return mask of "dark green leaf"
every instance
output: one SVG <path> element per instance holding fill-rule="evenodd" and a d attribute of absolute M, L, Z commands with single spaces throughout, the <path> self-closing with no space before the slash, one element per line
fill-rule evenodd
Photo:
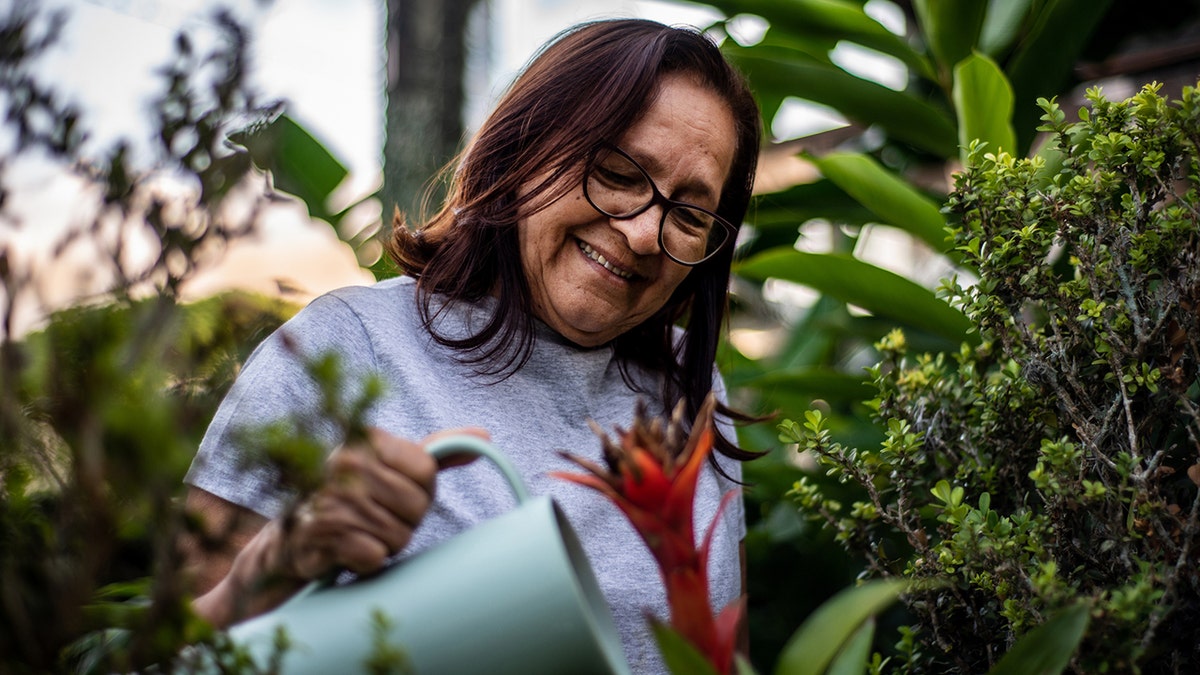
<path fill-rule="evenodd" d="M 306 204 L 311 216 L 329 221 L 333 215 L 328 202 L 330 196 L 348 174 L 348 169 L 323 145 L 305 129 L 285 114 L 266 125 L 255 130 L 231 135 L 231 140 L 246 146 L 257 167 L 271 172 L 275 188 L 298 197 Z"/>
<path fill-rule="evenodd" d="M 988 5 L 987 0 L 916 0 L 913 4 L 925 38 L 939 65 L 939 75 L 948 74 L 949 69 L 966 57 L 975 49 Z"/>
<path fill-rule="evenodd" d="M 766 19 L 774 30 L 784 31 L 791 35 L 836 42 L 846 40 L 895 57 L 925 77 L 931 77 L 933 72 L 927 59 L 909 46 L 903 37 L 894 34 L 864 11 L 861 4 L 844 0 L 715 0 L 705 3 L 718 8 L 729 17 L 739 14 L 752 14 Z"/>
<path fill-rule="evenodd" d="M 803 62 L 788 58 L 789 52 L 767 47 L 727 49 L 730 58 L 749 76 L 760 96 L 793 96 L 831 107 L 850 120 L 866 126 L 876 125 L 894 137 L 938 156 L 948 158 L 957 156 L 957 135 L 954 124 L 946 113 L 920 98 L 853 75 L 839 68 L 809 61 Z"/>
<path fill-rule="evenodd" d="M 1072 70 L 1089 37 L 1109 8 L 1112 0 L 1049 0 L 1039 4 L 1031 29 L 1023 39 L 1006 69 L 1018 106 L 1014 112 L 1014 124 L 1021 155 L 1025 154 L 1033 141 L 1042 111 L 1033 103 L 1039 97 L 1049 98 L 1062 93 L 1063 88 L 1069 84 Z"/>
<path fill-rule="evenodd" d="M 865 382 L 866 375 L 851 375 L 827 368 L 810 368 L 808 369 L 778 370 L 770 372 L 745 382 L 745 386 L 752 386 L 760 390 L 785 389 L 791 394 L 817 397 L 829 400 L 842 400 L 852 402 L 859 402 L 870 398 L 875 392 L 874 388 Z"/>
<path fill-rule="evenodd" d="M 1089 622 L 1090 607 L 1082 603 L 1059 613 L 1040 626 L 1030 631 L 1020 638 L 988 675 L 1056 675 L 1064 671 L 1082 638 Z"/>
<path fill-rule="evenodd" d="M 658 621 L 651 620 L 651 624 L 655 638 L 668 669 L 673 675 L 718 675 L 712 665 L 681 635 L 669 626 Z"/>
<path fill-rule="evenodd" d="M 1000 54 L 1010 48 L 1029 12 L 1033 0 L 1003 0 L 989 3 L 979 39 L 979 50 L 993 58 L 998 58 Z"/>
<path fill-rule="evenodd" d="M 863 675 L 866 671 L 875 632 L 875 618 L 868 618 L 850 638 L 845 644 L 827 670 L 825 675 Z"/>
<path fill-rule="evenodd" d="M 781 654 L 775 671 L 776 675 L 821 675 L 846 643 L 855 636 L 863 622 L 895 601 L 908 587 L 908 582 L 901 580 L 876 580 L 842 591 L 823 604 L 805 621 L 788 642 Z"/>

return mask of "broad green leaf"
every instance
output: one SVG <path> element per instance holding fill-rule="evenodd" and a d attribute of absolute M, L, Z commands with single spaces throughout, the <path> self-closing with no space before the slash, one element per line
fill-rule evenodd
<path fill-rule="evenodd" d="M 993 58 L 997 58 L 1004 51 L 1009 49 L 1019 33 L 1021 27 L 1030 10 L 1033 0 L 1003 0 L 989 2 L 979 40 L 979 50 Z"/>
<path fill-rule="evenodd" d="M 842 591 L 820 606 L 791 637 L 781 653 L 775 671 L 776 675 L 822 675 L 841 649 L 856 633 L 865 621 L 891 604 L 908 588 L 908 582 L 903 580 L 876 580 Z"/>
<path fill-rule="evenodd" d="M 825 675 L 863 675 L 867 669 L 867 663 L 870 657 L 875 630 L 876 621 L 872 618 L 868 618 L 845 644 L 827 670 Z"/>
<path fill-rule="evenodd" d="M 944 251 L 948 248 L 945 219 L 937 203 L 867 155 L 854 153 L 833 153 L 820 157 L 810 157 L 823 175 L 876 215 L 877 221 L 906 231 L 930 245 L 934 250 Z"/>
<path fill-rule="evenodd" d="M 651 625 L 658 646 L 669 671 L 674 675 L 717 675 L 716 671 L 703 655 L 682 636 L 668 625 L 657 621 L 652 621 Z"/>
<path fill-rule="evenodd" d="M 828 179 L 820 179 L 810 183 L 799 184 L 782 191 L 759 196 L 750 215 L 754 227 L 764 229 L 787 228 L 794 234 L 799 226 L 814 218 L 822 218 L 839 224 L 860 225 L 871 222 L 873 214 L 844 190 Z"/>
<path fill-rule="evenodd" d="M 730 17 L 740 14 L 750 14 L 760 16 L 768 21 L 772 31 L 779 30 L 795 36 L 837 41 L 846 40 L 895 57 L 924 77 L 932 78 L 933 70 L 925 57 L 911 48 L 903 37 L 893 33 L 865 12 L 861 3 L 844 0 L 711 0 L 703 3 L 717 8 Z"/>
<path fill-rule="evenodd" d="M 1082 603 L 1059 613 L 1041 625 L 1022 636 L 991 671 L 988 675 L 1056 675 L 1064 671 L 1083 637 L 1089 622 L 1090 607 Z"/>
<path fill-rule="evenodd" d="M 940 157 L 949 158 L 957 156 L 957 134 L 954 123 L 946 113 L 923 99 L 853 75 L 839 68 L 809 61 L 783 60 L 789 55 L 774 48 L 728 48 L 726 53 L 750 79 L 761 96 L 794 96 L 831 107 L 848 119 L 866 126 L 877 126 L 893 137 Z"/>
<path fill-rule="evenodd" d="M 976 52 L 956 65 L 954 69 L 953 98 L 959 121 L 960 160 L 966 164 L 966 149 L 972 141 L 978 139 L 986 142 L 990 152 L 1006 151 L 1019 157 L 1011 121 L 1013 112 L 1013 92 L 1002 70 L 989 58 Z"/>
<path fill-rule="evenodd" d="M 304 128 L 286 115 L 282 115 L 265 126 L 231 135 L 231 140 L 246 147 L 257 166 L 271 172 L 274 186 L 279 190 L 296 196 L 306 204 L 310 215 L 329 221 L 333 216 L 328 203 L 329 197 L 348 175 L 348 169 L 323 145 Z"/>
<path fill-rule="evenodd" d="M 1018 106 L 1015 110 L 1013 123 L 1021 155 L 1026 154 L 1036 134 L 1036 129 L 1042 112 L 1034 103 L 1039 96 L 1049 98 L 1061 93 L 1063 88 L 1069 83 L 1072 70 L 1087 41 L 1111 4 L 1111 0 L 1049 0 L 1035 4 L 1036 14 L 1030 30 L 1023 38 L 1006 69 Z"/>
<path fill-rule="evenodd" d="M 913 5 L 926 40 L 938 63 L 939 75 L 948 75 L 952 66 L 965 58 L 975 49 L 989 3 L 985 0 L 914 0 Z"/>
<path fill-rule="evenodd" d="M 965 316 L 935 296 L 933 292 L 899 275 L 845 255 L 805 253 L 791 249 L 779 249 L 760 254 L 736 266 L 736 273 L 752 279 L 778 278 L 808 286 L 837 299 L 863 308 L 877 316 L 889 318 L 899 324 L 914 326 L 958 343 L 964 340 L 978 342 L 976 333 L 967 334 L 972 325 Z"/>

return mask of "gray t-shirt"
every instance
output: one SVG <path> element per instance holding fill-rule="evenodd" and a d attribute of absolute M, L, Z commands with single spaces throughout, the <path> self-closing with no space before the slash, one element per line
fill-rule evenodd
<path fill-rule="evenodd" d="M 632 391 L 623 378 L 611 348 L 581 349 L 539 322 L 531 359 L 504 381 L 482 379 L 458 359 L 458 353 L 433 341 L 419 319 L 413 279 L 401 277 L 366 287 L 348 287 L 318 298 L 257 348 L 214 417 L 185 482 L 268 517 L 280 515 L 290 495 L 278 487 L 272 470 L 245 468 L 236 430 L 315 411 L 319 395 L 295 353 L 313 356 L 336 351 L 352 383 L 354 374 L 377 373 L 386 382 L 385 394 L 368 415 L 368 423 L 412 440 L 446 428 L 477 426 L 489 430 L 494 445 L 508 456 L 534 495 L 549 494 L 564 511 L 577 532 L 613 613 L 629 663 L 636 674 L 665 672 L 644 615 L 647 609 L 665 621 L 669 616 L 661 576 L 645 546 L 619 510 L 598 492 L 546 475 L 551 471 L 580 472 L 556 453 L 561 449 L 602 464 L 600 442 L 586 424 L 590 418 L 612 435 L 614 427 L 628 428 L 639 396 L 658 414 L 656 377 L 634 371 L 647 395 Z M 435 502 L 401 557 L 411 555 L 514 506 L 511 489 L 490 463 L 479 461 L 439 473 Z M 709 562 L 710 600 L 718 611 L 741 593 L 738 546 L 745 533 L 742 501 L 733 499 L 714 533 Z M 736 488 L 707 465 L 701 475 L 695 503 L 696 540 L 699 544 L 724 492 Z M 444 334 L 464 336 L 489 315 L 491 301 L 476 306 L 457 304 L 439 315 L 437 327 Z M 338 441 L 331 424 L 315 431 L 331 449 Z M 725 472 L 740 479 L 740 464 L 720 456 Z M 723 395 L 719 377 L 713 386 Z"/>

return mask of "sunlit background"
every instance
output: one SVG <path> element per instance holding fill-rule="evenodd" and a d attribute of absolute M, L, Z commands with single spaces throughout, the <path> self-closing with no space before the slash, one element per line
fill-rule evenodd
<path fill-rule="evenodd" d="M 251 31 L 252 79 L 263 100 L 285 100 L 288 113 L 347 165 L 351 173 L 338 191 L 347 204 L 376 192 L 381 183 L 386 49 L 384 45 L 385 10 L 383 0 L 227 0 L 46 0 L 45 7 L 65 10 L 68 18 L 60 39 L 38 66 L 55 88 L 85 112 L 84 125 L 92 132 L 84 152 L 99 155 L 122 138 L 132 142 L 135 153 L 149 145 L 149 102 L 164 86 L 155 71 L 170 58 L 176 35 L 183 31 L 199 42 L 213 35 L 213 15 L 218 6 L 230 9 Z M 646 0 L 488 0 L 478 5 L 470 24 L 465 118 L 468 130 L 478 124 L 505 87 L 539 46 L 569 25 L 593 18 L 632 16 L 703 27 L 720 17 L 707 7 Z M 300 204 L 279 204 L 264 219 L 258 236 L 240 243 L 190 283 L 189 292 L 195 298 L 235 286 L 272 294 L 286 287 L 293 300 L 302 301 L 338 286 L 370 282 L 372 278 L 325 223 L 312 223 Z M 39 303 L 27 303 L 18 314 L 20 328 L 35 325 L 46 309 L 64 305 L 104 286 L 89 270 L 95 263 L 79 255 L 57 256 L 51 253 L 63 229 L 85 218 L 90 198 L 81 192 L 81 182 L 60 169 L 25 159 L 12 172 L 14 195 L 11 209 L 18 214 L 36 214 L 36 225 L 21 228 L 17 250 L 43 268 Z M 791 98 L 768 125 L 776 142 L 843 125 L 837 113 Z M 902 89 L 908 75 L 898 61 L 863 49 L 840 48 L 832 55 L 840 66 L 896 89 Z M 866 10 L 895 32 L 904 32 L 903 18 L 890 3 L 867 3 Z M 731 34 L 744 43 L 756 42 L 765 27 L 748 18 L 732 25 Z M 774 295 L 803 305 L 813 293 L 795 285 L 771 283 Z M 761 181 L 790 181 L 787 164 L 760 171 Z M 374 220 L 391 208 L 376 204 L 358 217 Z M 893 250 L 883 231 L 875 240 L 880 251 Z M 820 247 L 819 236 L 805 245 Z"/>

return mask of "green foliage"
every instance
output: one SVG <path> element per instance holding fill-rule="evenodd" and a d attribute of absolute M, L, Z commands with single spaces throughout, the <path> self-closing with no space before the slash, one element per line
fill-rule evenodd
<path fill-rule="evenodd" d="M 1185 88 L 1181 101 L 1167 102 L 1152 84 L 1127 101 L 1109 101 L 1094 89 L 1075 123 L 1051 99 L 1040 102 L 1057 162 L 1019 158 L 974 143 L 947 208 L 961 221 L 953 230 L 955 246 L 980 275 L 976 283 L 947 282 L 941 291 L 975 326 L 982 341 L 952 353 L 914 354 L 899 330 L 876 344 L 883 361 L 868 370 L 878 394 L 869 404 L 885 435 L 877 446 L 843 444 L 830 434 L 830 419 L 817 410 L 780 426 L 781 441 L 801 444 L 832 479 L 859 487 L 864 497 L 849 504 L 808 475 L 796 482 L 791 495 L 805 515 L 825 524 L 847 548 L 862 556 L 871 575 L 918 580 L 939 579 L 946 585 L 915 591 L 905 600 L 914 621 L 897 656 L 909 672 L 1029 672 L 1036 661 L 1053 673 L 1068 665 L 1075 672 L 1178 672 L 1197 659 L 1200 589 L 1195 541 L 1200 528 L 1200 264 L 1200 162 L 1200 90 Z M 1051 647 L 1082 634 L 1078 652 L 1054 654 Z M 1021 651 L 1002 656 L 1026 633 Z"/>
<path fill-rule="evenodd" d="M 838 112 L 850 126 L 825 134 L 787 140 L 767 152 L 792 152 L 816 171 L 802 184 L 759 196 L 738 252 L 745 261 L 735 266 L 732 325 L 757 328 L 784 324 L 783 336 L 761 353 L 740 354 L 731 344 L 722 354 L 722 367 L 736 404 L 748 409 L 794 411 L 815 407 L 825 412 L 831 439 L 859 449 L 883 440 L 870 411 L 853 392 L 861 384 L 863 368 L 881 359 L 873 347 L 900 326 L 912 351 L 944 352 L 943 367 L 953 367 L 958 344 L 977 339 L 962 311 L 926 287 L 927 279 L 906 280 L 863 255 L 872 233 L 881 227 L 910 238 L 921 268 L 958 268 L 965 277 L 975 277 L 974 260 L 944 236 L 953 216 L 940 210 L 951 190 L 946 180 L 966 157 L 972 141 L 982 141 L 988 151 L 1021 156 L 1033 148 L 1041 112 L 1033 101 L 1062 94 L 1076 84 L 1074 66 L 1086 48 L 1088 60 L 1101 61 L 1153 20 L 1118 23 L 1106 20 L 1111 1 L 966 0 L 864 3 L 860 0 L 706 0 L 726 16 L 711 29 L 737 35 L 732 26 L 743 14 L 762 18 L 768 28 L 760 41 L 748 45 L 728 38 L 722 48 L 748 76 L 769 128 L 784 101 L 796 99 Z M 852 579 L 858 568 L 827 572 L 845 561 L 819 549 L 831 538 L 781 515 L 787 499 L 779 484 L 801 472 L 771 434 L 749 428 L 741 436 L 743 444 L 772 452 L 767 459 L 747 465 L 746 474 L 756 487 L 748 491 L 750 584 L 760 583 L 769 600 L 750 600 L 751 652 L 760 670 L 768 670 L 781 645 L 776 638 L 796 623 L 793 611 L 806 611 Z M 888 87 L 846 67 L 842 56 L 854 47 L 895 58 L 905 72 Z M 871 502 L 857 482 L 810 474 L 808 480 L 851 509 Z M 770 301 L 767 294 L 785 281 L 816 291 L 821 298 L 803 309 Z M 874 541 L 884 556 L 898 555 L 911 546 L 901 534 Z M 1142 367 L 1126 374 L 1137 387 L 1161 386 L 1161 373 Z M 819 563 L 828 581 L 783 579 L 799 566 Z M 906 21 L 902 29 L 893 29 L 878 17 L 881 7 Z M 1046 153 L 1042 173 L 1057 172 L 1056 156 Z M 830 245 L 815 253 L 807 238 Z M 791 590 L 791 603 L 781 599 L 782 586 Z"/>
<path fill-rule="evenodd" d="M 65 16 L 40 14 L 30 2 L 17 2 L 0 15 L 0 92 L 6 102 L 5 134 L 16 150 L 0 164 L 0 175 L 29 155 L 75 175 L 98 197 L 94 216 L 65 232 L 54 254 L 85 246 L 110 286 L 104 294 L 53 314 L 32 334 L 15 334 L 15 316 L 42 281 L 7 241 L 0 248 L 0 281 L 4 299 L 0 338 L 0 484 L 0 670 L 7 673 L 125 672 L 154 662 L 163 673 L 189 669 L 196 654 L 179 651 L 184 644 L 209 644 L 223 672 L 251 672 L 243 655 L 192 613 L 178 541 L 182 532 L 198 532 L 197 523 L 179 508 L 182 478 L 213 412 L 250 349 L 294 310 L 281 302 L 236 293 L 186 305 L 179 300 L 182 283 L 227 243 L 254 231 L 254 212 L 245 220 L 230 219 L 223 207 L 236 186 L 254 177 L 247 152 L 227 142 L 230 125 L 266 114 L 246 85 L 246 35 L 228 14 L 214 15 L 215 47 L 200 54 L 186 35 L 178 36 L 170 62 L 161 70 L 163 90 L 153 105 L 152 167 L 135 165 L 132 151 L 123 143 L 98 157 L 83 155 L 83 114 L 64 103 L 35 76 L 31 63 L 52 44 Z M 9 227 L 40 226 L 35 213 L 26 224 L 0 198 L 0 216 Z M 133 241 L 149 243 L 147 264 L 133 263 L 125 248 Z M 178 189 L 159 189 L 174 179 Z"/>
<path fill-rule="evenodd" d="M 860 643 L 862 628 L 873 626 L 871 617 L 893 602 L 908 587 L 906 582 L 895 580 L 870 582 L 860 586 L 844 590 L 823 605 L 797 630 L 780 656 L 775 672 L 779 675 L 818 675 L 848 667 L 845 662 L 854 661 L 860 664 L 865 662 L 867 652 Z M 840 657 L 839 653 L 852 656 Z"/>

